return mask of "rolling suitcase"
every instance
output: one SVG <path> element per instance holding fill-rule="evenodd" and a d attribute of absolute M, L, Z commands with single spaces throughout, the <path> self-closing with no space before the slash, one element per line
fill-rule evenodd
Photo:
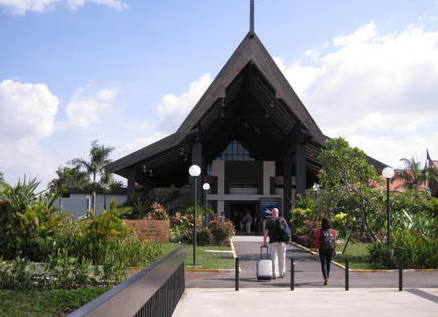
<path fill-rule="evenodd" d="M 272 261 L 268 252 L 268 246 L 261 246 L 260 249 L 260 258 L 261 259 L 257 260 L 256 269 L 257 279 L 260 280 L 271 280 L 273 276 L 272 271 Z M 264 248 L 266 248 L 266 253 L 262 253 Z"/>

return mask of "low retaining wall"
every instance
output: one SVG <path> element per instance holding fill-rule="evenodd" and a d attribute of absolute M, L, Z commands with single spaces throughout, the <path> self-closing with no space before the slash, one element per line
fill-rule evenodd
<path fill-rule="evenodd" d="M 169 241 L 169 229 L 170 225 L 169 220 L 123 220 L 128 227 L 132 228 L 137 237 L 143 240 L 148 241 L 152 241 L 156 242 L 163 241 Z"/>

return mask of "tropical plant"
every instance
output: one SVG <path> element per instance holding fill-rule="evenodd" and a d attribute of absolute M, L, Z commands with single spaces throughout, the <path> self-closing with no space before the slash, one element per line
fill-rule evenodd
<path fill-rule="evenodd" d="M 377 184 L 382 181 L 377 175 L 377 171 L 367 162 L 367 157 L 363 151 L 357 148 L 351 148 L 346 140 L 339 138 L 337 139 L 331 139 L 326 142 L 326 148 L 321 151 L 320 156 L 320 160 L 322 163 L 322 168 L 319 173 L 319 181 L 321 185 L 320 195 L 318 201 L 321 205 L 325 214 L 330 217 L 336 213 L 343 212 L 348 214 L 348 230 L 350 233 L 357 232 L 363 232 L 370 241 L 382 241 L 384 238 L 383 226 L 384 218 L 382 211 L 384 209 L 382 191 L 375 189 Z"/>
<path fill-rule="evenodd" d="M 92 184 L 93 196 L 93 200 L 92 209 L 95 210 L 96 204 L 96 191 L 98 187 L 98 180 L 105 174 L 104 167 L 112 161 L 109 158 L 110 153 L 115 149 L 104 145 L 99 145 L 97 139 L 91 143 L 91 147 L 88 160 L 80 158 L 73 159 L 70 163 L 74 166 L 80 169 L 84 169 L 89 176 L 91 176 Z"/>
<path fill-rule="evenodd" d="M 0 172 L 0 191 L 1 191 L 5 188 L 7 184 L 4 178 L 4 176 L 2 172 Z"/>
<path fill-rule="evenodd" d="M 169 215 L 168 212 L 164 206 L 157 202 L 156 202 L 151 205 L 151 210 L 148 214 L 148 218 L 150 219 L 157 220 L 167 220 L 169 219 Z"/>
<path fill-rule="evenodd" d="M 58 197 L 60 205 L 60 209 L 63 210 L 62 198 L 67 194 L 68 194 L 70 190 L 74 188 L 79 189 L 84 189 L 90 185 L 89 179 L 87 173 L 83 171 L 78 167 L 72 167 L 74 168 L 66 167 L 58 167 L 57 172 L 56 170 L 57 177 L 52 180 L 48 185 L 50 192 Z"/>
<path fill-rule="evenodd" d="M 425 182 L 427 178 L 427 174 L 425 170 L 421 166 L 419 161 L 417 161 L 412 157 L 411 159 L 403 158 L 399 160 L 404 163 L 405 167 L 403 170 L 397 172 L 393 178 L 393 180 L 399 179 L 403 180 L 405 189 L 412 190 L 418 191 L 421 185 Z"/>
<path fill-rule="evenodd" d="M 231 221 L 218 218 L 215 218 L 209 223 L 208 228 L 212 235 L 214 245 L 223 246 L 229 246 L 230 244 L 230 240 L 234 233 L 234 227 L 232 222 Z"/>
<path fill-rule="evenodd" d="M 1 205 L 0 224 L 0 250 L 5 258 L 12 259 L 18 256 L 26 256 L 33 260 L 41 260 L 51 252 L 51 245 L 55 230 L 61 221 L 69 215 L 57 212 L 57 208 L 53 207 L 54 197 L 47 196 L 36 192 L 39 183 L 36 179 L 28 180 L 25 179 L 14 186 L 7 186 L 0 197 L 3 202 Z"/>

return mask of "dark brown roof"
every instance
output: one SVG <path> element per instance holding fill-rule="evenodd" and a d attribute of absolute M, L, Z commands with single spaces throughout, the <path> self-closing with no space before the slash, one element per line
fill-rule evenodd
<path fill-rule="evenodd" d="M 144 161 L 153 160 L 163 162 L 167 160 L 161 158 L 163 152 L 174 155 L 178 153 L 178 149 L 200 124 L 204 118 L 208 123 L 220 109 L 218 101 L 226 99 L 227 91 L 231 87 L 238 87 L 238 84 L 233 84 L 249 65 L 254 65 L 254 67 L 271 87 L 275 103 L 287 110 L 283 116 L 286 126 L 290 122 L 299 122 L 302 127 L 311 138 L 313 144 L 317 147 L 323 146 L 327 137 L 323 135 L 321 131 L 296 94 L 293 89 L 263 45 L 257 35 L 248 33 L 187 117 L 175 133 L 113 162 L 106 167 L 106 172 L 117 173 L 126 177 L 126 168 Z M 369 161 L 380 172 L 386 165 L 370 157 Z M 284 132 L 286 136 L 293 128 L 293 124 Z M 265 102 L 270 102 L 267 98 Z M 232 94 L 229 90 L 228 95 Z"/>
<path fill-rule="evenodd" d="M 302 103 L 257 36 L 248 34 L 241 43 L 204 94 L 184 121 L 175 133 L 122 158 L 110 163 L 106 168 L 106 172 L 116 173 L 132 165 L 140 162 L 179 145 L 190 133 L 196 126 L 199 121 L 210 109 L 219 98 L 225 97 L 225 90 L 245 67 L 250 63 L 254 63 L 263 75 L 275 89 L 276 97 L 284 103 L 301 123 L 304 128 L 308 131 L 316 143 L 323 145 L 325 138 L 319 128 Z"/>

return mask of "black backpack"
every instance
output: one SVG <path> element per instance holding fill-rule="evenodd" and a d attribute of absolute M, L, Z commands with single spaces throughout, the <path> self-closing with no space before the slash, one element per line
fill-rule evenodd
<path fill-rule="evenodd" d="M 335 244 L 335 240 L 333 236 L 330 232 L 329 230 L 323 230 L 321 235 L 320 242 L 320 250 L 322 250 L 333 251 L 334 249 Z"/>

